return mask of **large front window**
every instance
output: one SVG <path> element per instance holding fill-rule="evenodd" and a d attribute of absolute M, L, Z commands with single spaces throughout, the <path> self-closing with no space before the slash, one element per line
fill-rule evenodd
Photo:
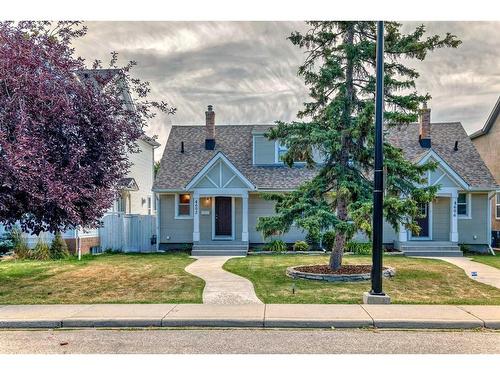
<path fill-rule="evenodd" d="M 191 195 L 189 194 L 180 194 L 178 195 L 177 196 L 177 217 L 190 217 L 191 215 Z"/>

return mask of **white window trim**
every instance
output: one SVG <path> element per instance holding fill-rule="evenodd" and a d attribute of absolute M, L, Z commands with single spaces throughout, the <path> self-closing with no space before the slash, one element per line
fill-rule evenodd
<path fill-rule="evenodd" d="M 497 215 L 498 212 L 497 207 L 499 207 L 500 205 L 499 199 L 500 197 L 500 192 L 496 192 L 495 195 L 495 219 L 500 220 L 500 216 Z"/>
<path fill-rule="evenodd" d="M 182 220 L 183 219 L 193 219 L 193 194 L 187 192 L 185 193 L 176 193 L 175 196 L 175 203 L 174 201 L 175 213 L 174 218 Z M 179 208 L 178 203 L 179 205 L 179 195 L 183 195 L 181 194 L 189 194 L 190 196 L 190 215 L 179 215 L 178 208 Z"/>
<path fill-rule="evenodd" d="M 463 192 L 459 192 L 458 195 L 459 195 L 462 194 L 466 194 L 466 205 L 467 213 L 466 215 L 462 215 L 458 214 L 458 207 L 460 204 L 458 200 L 458 196 L 457 197 L 457 218 L 460 219 L 471 219 L 471 194 L 469 193 Z"/>

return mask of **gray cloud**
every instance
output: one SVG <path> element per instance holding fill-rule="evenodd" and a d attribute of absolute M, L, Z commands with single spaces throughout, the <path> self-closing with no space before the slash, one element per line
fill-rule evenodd
<path fill-rule="evenodd" d="M 222 124 L 250 124 L 271 123 L 277 120 L 292 121 L 307 96 L 307 90 L 296 72 L 305 55 L 285 38 L 293 31 L 306 29 L 303 22 L 88 22 L 89 34 L 75 43 L 76 53 L 91 61 L 95 59 L 109 60 L 109 51 L 119 51 L 121 61 L 138 60 L 134 75 L 151 82 L 153 97 L 166 100 L 178 109 L 175 116 L 161 115 L 151 121 L 148 134 L 158 134 L 161 144 L 165 144 L 171 124 L 203 124 L 206 105 L 213 104 L 217 113 L 216 122 Z M 421 74 L 417 82 L 418 91 L 429 91 L 433 98 L 431 104 L 434 121 L 461 121 L 469 132 L 482 126 L 500 92 L 500 40 L 497 36 L 500 26 L 499 22 L 425 22 L 429 33 L 453 32 L 464 42 L 459 48 L 435 51 L 423 62 L 411 62 Z M 409 22 L 403 25 L 408 31 L 418 23 Z"/>

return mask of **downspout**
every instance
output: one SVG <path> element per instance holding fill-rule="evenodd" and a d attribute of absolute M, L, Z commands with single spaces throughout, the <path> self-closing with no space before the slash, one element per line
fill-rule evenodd
<path fill-rule="evenodd" d="M 497 256 L 491 245 L 491 232 L 492 212 L 491 213 L 492 198 L 496 196 L 496 191 L 493 192 L 489 192 L 488 195 L 488 210 L 487 208 L 488 215 L 487 228 L 488 234 L 487 238 L 489 239 L 488 242 L 488 248 L 490 252 L 493 256 Z"/>

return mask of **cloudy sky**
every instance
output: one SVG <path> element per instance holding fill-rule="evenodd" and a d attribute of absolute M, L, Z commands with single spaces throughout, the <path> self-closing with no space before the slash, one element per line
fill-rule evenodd
<path fill-rule="evenodd" d="M 135 59 L 138 63 L 134 75 L 152 83 L 152 97 L 163 99 L 178 109 L 174 116 L 163 115 L 152 121 L 147 131 L 149 135 L 158 134 L 160 143 L 165 144 L 171 124 L 203 124 L 205 107 L 213 103 L 218 124 L 252 124 L 271 123 L 277 120 L 292 120 L 307 97 L 306 87 L 295 72 L 304 58 L 303 51 L 292 45 L 286 38 L 293 30 L 305 30 L 303 22 L 88 22 L 88 35 L 75 43 L 76 53 L 90 61 L 96 58 L 108 61 L 110 51 L 118 51 L 122 63 Z M 428 91 L 433 97 L 431 104 L 433 121 L 461 121 L 468 132 L 481 128 L 500 93 L 500 22 L 425 22 L 429 33 L 452 32 L 464 42 L 459 48 L 434 51 L 425 61 L 414 64 L 422 75 L 417 82 L 419 91 Z M 417 23 L 404 23 L 408 30 Z M 160 157 L 163 147 L 158 152 Z"/>

